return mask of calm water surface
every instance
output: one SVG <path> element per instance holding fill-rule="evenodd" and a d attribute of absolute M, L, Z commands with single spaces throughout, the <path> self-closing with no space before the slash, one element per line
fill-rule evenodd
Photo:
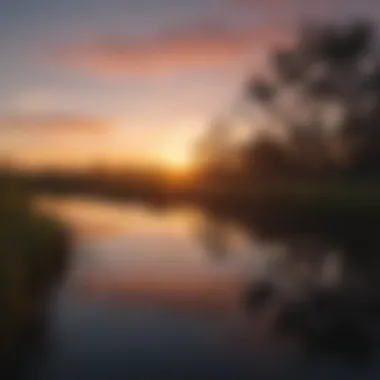
<path fill-rule="evenodd" d="M 39 345 L 32 350 L 25 365 L 25 378 L 38 380 L 157 379 L 318 379 L 322 378 L 365 379 L 379 379 L 380 369 L 377 350 L 372 353 L 370 359 L 356 361 L 357 353 L 351 359 L 330 353 L 323 355 L 308 352 L 301 334 L 282 334 L 278 332 L 278 315 L 286 301 L 296 299 L 305 300 L 306 289 L 317 286 L 332 289 L 342 282 L 346 275 L 347 266 L 339 251 L 323 247 L 324 255 L 308 255 L 306 260 L 295 254 L 289 257 L 289 248 L 278 242 L 263 240 L 253 232 L 232 222 L 226 223 L 206 216 L 200 211 L 186 209 L 160 210 L 145 206 L 120 202 L 109 202 L 86 198 L 45 198 L 40 199 L 41 207 L 52 210 L 71 225 L 75 233 L 72 245 L 72 258 L 65 282 L 53 297 L 46 334 Z M 297 245 L 299 250 L 311 249 L 305 242 Z"/>

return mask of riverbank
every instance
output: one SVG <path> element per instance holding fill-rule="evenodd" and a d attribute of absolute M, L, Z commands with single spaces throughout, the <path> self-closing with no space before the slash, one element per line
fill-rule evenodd
<path fill-rule="evenodd" d="M 95 172 L 87 171 L 79 173 L 12 173 L 7 176 L 30 188 L 32 192 L 56 195 L 80 195 L 112 200 L 125 200 L 146 204 L 152 207 L 161 208 L 176 206 L 198 207 L 217 216 L 239 218 L 254 222 L 261 228 L 279 233 L 281 230 L 300 233 L 312 231 L 335 234 L 343 234 L 356 229 L 373 229 L 380 221 L 380 181 L 373 179 L 326 178 L 315 180 L 282 180 L 262 181 L 244 180 L 240 178 L 217 180 L 192 173 L 182 177 L 169 176 L 159 172 L 118 172 L 106 175 L 100 175 Z"/>
<path fill-rule="evenodd" d="M 1 316 L 0 331 L 1 338 L 0 351 L 3 359 L 18 351 L 20 343 L 34 328 L 42 323 L 50 292 L 63 273 L 68 256 L 69 232 L 66 226 L 37 209 L 32 197 L 18 186 L 10 183 L 2 183 L 0 194 L 0 279 Z"/>

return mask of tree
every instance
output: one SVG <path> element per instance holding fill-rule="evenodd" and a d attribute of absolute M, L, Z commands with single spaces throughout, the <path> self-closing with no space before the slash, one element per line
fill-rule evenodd
<path fill-rule="evenodd" d="M 272 72 L 271 78 L 257 77 L 248 79 L 243 92 L 243 101 L 252 105 L 266 117 L 264 133 L 252 133 L 243 144 L 237 145 L 232 137 L 236 126 L 225 122 L 213 124 L 202 142 L 203 152 L 207 152 L 208 161 L 221 168 L 234 168 L 233 163 L 240 162 L 242 166 L 242 173 L 249 173 L 254 177 L 254 171 L 259 170 L 262 176 L 264 170 L 268 170 L 272 176 L 278 173 L 282 175 L 307 177 L 329 175 L 338 173 L 352 176 L 380 174 L 380 57 L 376 47 L 377 35 L 372 25 L 366 22 L 359 21 L 346 25 L 320 25 L 304 28 L 298 39 L 291 49 L 274 51 L 268 59 Z M 253 131 L 258 129 L 257 117 L 253 116 L 250 123 Z"/>

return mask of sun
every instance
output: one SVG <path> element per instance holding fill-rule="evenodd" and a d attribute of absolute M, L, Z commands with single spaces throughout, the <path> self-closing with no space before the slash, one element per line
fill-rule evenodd
<path fill-rule="evenodd" d="M 173 169 L 180 171 L 184 171 L 188 170 L 191 166 L 192 161 L 190 153 L 187 150 L 183 149 L 172 149 L 163 153 L 163 155 L 162 159 L 164 164 L 170 168 Z"/>

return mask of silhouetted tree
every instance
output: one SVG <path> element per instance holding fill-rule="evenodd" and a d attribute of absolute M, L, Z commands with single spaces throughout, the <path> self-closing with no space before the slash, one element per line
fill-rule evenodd
<path fill-rule="evenodd" d="M 377 50 L 377 34 L 370 23 L 359 21 L 345 26 L 337 25 L 316 26 L 305 28 L 291 49 L 275 51 L 271 56 L 269 62 L 273 72 L 269 79 L 255 77 L 247 81 L 243 100 L 262 110 L 268 117 L 265 138 L 260 134 L 233 149 L 233 139 L 229 138 L 226 125 L 221 128 L 214 128 L 205 145 L 205 149 L 211 157 L 215 151 L 212 144 L 220 145 L 221 136 L 224 136 L 223 149 L 218 150 L 220 164 L 230 162 L 230 153 L 240 157 L 241 170 L 255 177 L 253 171 L 267 171 L 268 177 L 278 174 L 292 176 L 308 177 L 329 175 L 338 173 L 353 176 L 362 175 L 371 176 L 380 174 L 380 57 Z M 253 129 L 257 127 L 253 116 L 251 124 Z M 232 132 L 235 127 L 230 125 Z"/>

